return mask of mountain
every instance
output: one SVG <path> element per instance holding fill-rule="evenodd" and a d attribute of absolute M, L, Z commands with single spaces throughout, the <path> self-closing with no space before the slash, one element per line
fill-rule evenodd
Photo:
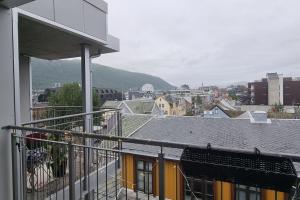
<path fill-rule="evenodd" d="M 101 65 L 97 64 L 92 64 L 93 75 L 92 78 L 94 87 L 105 88 L 109 88 L 121 90 L 127 90 L 131 88 L 141 88 L 143 84 L 148 83 L 152 84 L 154 88 L 160 90 L 165 90 L 172 89 L 175 87 L 158 77 L 153 76 L 141 73 L 131 72 Z M 55 83 L 60 83 L 62 84 L 72 82 L 81 82 L 81 69 L 79 60 L 69 60 L 49 61 L 37 59 L 32 59 L 32 79 L 33 89 L 44 89 L 49 87 L 53 87 Z"/>

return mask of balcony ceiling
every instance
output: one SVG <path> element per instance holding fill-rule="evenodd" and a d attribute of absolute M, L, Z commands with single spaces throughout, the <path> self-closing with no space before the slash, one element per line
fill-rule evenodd
<path fill-rule="evenodd" d="M 62 59 L 69 58 L 80 57 L 81 53 L 80 48 L 81 44 L 86 44 L 90 45 L 91 53 L 93 56 L 101 54 L 114 52 L 118 50 L 112 46 L 118 46 L 118 40 L 112 37 L 108 37 L 108 45 L 89 39 L 80 36 L 57 28 L 52 26 L 47 25 L 31 19 L 23 17 L 19 17 L 19 46 L 20 54 L 28 56 L 33 57 L 50 60 Z"/>
<path fill-rule="evenodd" d="M 28 3 L 34 1 L 32 0 L 0 0 L 0 5 L 7 8 L 12 8 Z"/>

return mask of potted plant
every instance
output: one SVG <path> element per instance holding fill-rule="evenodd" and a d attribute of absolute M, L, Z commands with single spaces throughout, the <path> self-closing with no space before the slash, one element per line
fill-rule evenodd
<path fill-rule="evenodd" d="M 67 163 L 67 150 L 64 144 L 57 144 L 51 143 L 48 148 L 49 150 L 50 156 L 49 167 L 51 168 L 53 175 L 53 177 L 63 177 L 66 175 Z M 51 135 L 50 138 L 50 140 L 55 141 L 60 141 L 60 140 L 59 136 L 55 135 Z"/>
<path fill-rule="evenodd" d="M 43 163 L 46 159 L 47 155 L 47 151 L 46 147 L 47 147 L 46 143 L 43 141 L 38 140 L 41 139 L 43 140 L 48 138 L 47 137 L 46 134 L 42 133 L 32 133 L 27 135 L 26 136 L 26 148 L 27 166 L 27 170 L 30 172 L 32 172 L 36 166 Z"/>

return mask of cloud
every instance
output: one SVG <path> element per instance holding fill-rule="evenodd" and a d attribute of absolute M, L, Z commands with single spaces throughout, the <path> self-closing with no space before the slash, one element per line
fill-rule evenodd
<path fill-rule="evenodd" d="M 187 83 L 197 87 L 203 83 L 220 85 L 240 81 L 248 81 L 261 78 L 267 72 L 277 72 L 300 77 L 300 0 L 228 0 L 224 1 L 216 0 L 123 0 L 107 0 L 109 7 L 108 20 L 109 32 L 121 39 L 121 52 L 102 56 L 95 62 L 127 70 L 147 73 L 158 76 L 176 85 Z"/>

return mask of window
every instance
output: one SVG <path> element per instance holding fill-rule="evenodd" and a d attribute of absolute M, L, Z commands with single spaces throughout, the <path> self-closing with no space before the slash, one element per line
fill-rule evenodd
<path fill-rule="evenodd" d="M 218 114 L 218 109 L 216 108 L 215 110 L 215 114 Z"/>
<path fill-rule="evenodd" d="M 153 193 L 153 181 L 152 170 L 153 166 L 152 162 L 140 160 L 139 159 L 136 163 L 137 174 L 136 178 L 137 190 L 140 191 L 141 191 L 147 194 L 149 193 L 149 194 Z"/>
<path fill-rule="evenodd" d="M 212 200 L 214 199 L 213 182 L 212 180 L 202 179 L 187 178 L 188 181 L 185 184 L 185 200 L 193 200 L 197 199 L 202 200 Z"/>
<path fill-rule="evenodd" d="M 251 187 L 243 185 L 236 185 L 236 192 L 235 199 L 238 200 L 260 200 L 261 196 L 261 192 L 260 188 L 255 187 Z"/>
<path fill-rule="evenodd" d="M 162 108 L 164 108 L 164 104 L 162 104 Z"/>

